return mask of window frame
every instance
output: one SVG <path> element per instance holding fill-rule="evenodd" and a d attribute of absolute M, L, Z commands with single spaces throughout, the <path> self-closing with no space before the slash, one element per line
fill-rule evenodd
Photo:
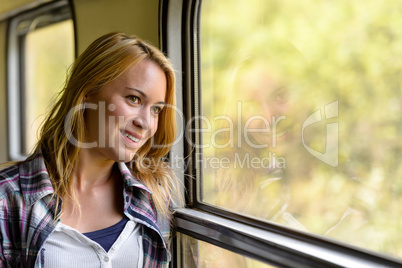
<path fill-rule="evenodd" d="M 8 36 L 7 51 L 7 95 L 8 105 L 7 109 L 8 113 L 8 156 L 9 160 L 16 161 L 23 160 L 28 156 L 23 153 L 27 143 L 23 137 L 26 130 L 24 129 L 25 115 L 25 81 L 24 77 L 25 73 L 25 46 L 26 36 L 29 32 L 29 28 L 33 23 L 37 23 L 35 29 L 45 27 L 65 20 L 72 19 L 74 27 L 74 43 L 76 42 L 75 29 L 75 22 L 70 1 L 62 0 L 40 6 L 36 8 L 15 16 L 9 20 L 7 38 Z M 21 22 L 27 22 L 27 26 L 18 28 Z M 46 16 L 46 20 L 41 21 L 36 19 Z M 74 53 L 77 55 L 76 45 Z"/>
<path fill-rule="evenodd" d="M 184 130 L 170 153 L 186 160 L 176 173 L 184 186 L 183 195 L 185 195 L 186 207 L 175 210 L 174 216 L 176 231 L 234 252 L 280 267 L 357 267 L 401 267 L 402 260 L 383 254 L 355 247 L 351 245 L 309 233 L 299 231 L 230 211 L 199 201 L 197 197 L 202 195 L 202 171 L 198 157 L 203 154 L 200 148 L 192 148 L 185 140 L 189 138 L 193 144 L 202 144 L 202 137 L 199 131 L 189 131 L 185 128 L 189 119 L 202 114 L 201 108 L 197 101 L 201 100 L 200 67 L 199 57 L 200 49 L 198 41 L 199 37 L 199 23 L 202 0 L 160 0 L 160 21 L 161 47 L 171 60 L 177 71 L 177 79 L 176 84 L 178 109 L 183 111 L 183 117 L 178 119 L 178 127 Z M 176 236 L 174 247 L 174 262 L 171 267 L 184 267 L 180 247 L 180 236 Z M 200 122 L 196 120 L 191 120 L 191 129 L 200 130 Z"/>

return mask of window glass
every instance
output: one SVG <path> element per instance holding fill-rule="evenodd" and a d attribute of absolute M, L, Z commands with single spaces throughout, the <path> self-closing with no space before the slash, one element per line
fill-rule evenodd
<path fill-rule="evenodd" d="M 24 154 L 28 154 L 33 148 L 37 140 L 38 128 L 42 122 L 51 102 L 55 97 L 55 93 L 61 89 L 64 83 L 68 68 L 72 63 L 74 59 L 74 42 L 73 23 L 71 19 L 37 29 L 26 34 L 25 38 L 24 55 L 25 55 L 24 74 L 23 100 L 24 100 L 22 132 L 25 138 L 22 142 L 23 144 L 22 149 Z"/>
<path fill-rule="evenodd" d="M 181 240 L 181 250 L 185 257 L 185 263 L 183 263 L 183 267 L 191 267 L 204 268 L 214 267 L 218 268 L 222 267 L 239 268 L 268 268 L 275 267 L 262 262 L 258 261 L 219 247 L 212 244 L 195 239 L 186 235 L 180 234 Z"/>
<path fill-rule="evenodd" d="M 202 177 L 200 201 L 303 231 L 321 235 L 364 248 L 402 257 L 402 164 L 402 143 L 398 133 L 402 128 L 402 81 L 399 76 L 402 71 L 402 9 L 394 8 L 402 3 L 395 0 L 347 1 L 302 0 L 298 1 L 265 0 L 202 0 L 200 35 L 202 110 L 200 123 L 202 135 Z"/>

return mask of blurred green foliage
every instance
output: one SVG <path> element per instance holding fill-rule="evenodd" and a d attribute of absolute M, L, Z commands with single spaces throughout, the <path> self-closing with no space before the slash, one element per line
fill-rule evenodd
<path fill-rule="evenodd" d="M 402 92 L 400 75 L 402 71 L 402 11 L 399 7 L 402 2 L 397 0 L 341 1 L 310 0 L 292 1 L 270 0 L 204 0 L 202 4 L 200 27 L 202 92 L 202 113 L 211 123 L 213 131 L 203 133 L 205 158 L 230 159 L 230 166 L 205 165 L 203 182 L 204 192 L 203 200 L 222 207 L 305 231 L 330 237 L 354 245 L 402 258 L 402 170 L 401 163 L 402 143 L 399 137 L 402 126 Z M 337 124 L 339 137 L 337 147 L 338 164 L 333 167 L 314 157 L 306 150 L 306 146 L 324 154 L 326 142 L 335 141 L 336 135 L 327 132 L 327 123 Z M 271 135 L 250 135 L 246 137 L 243 132 L 248 119 L 254 115 L 263 116 L 268 119 Z M 248 156 L 250 160 L 256 158 L 285 159 L 286 167 L 279 168 L 273 163 L 270 168 L 234 167 L 235 158 L 244 159 Z M 338 100 L 338 117 L 325 120 L 324 106 Z M 322 120 L 304 129 L 302 138 L 303 123 L 317 110 L 321 110 Z M 273 136 L 273 117 L 286 116 L 276 126 L 281 137 Z M 262 120 L 254 120 L 257 129 L 262 129 Z M 264 144 L 263 139 L 270 145 L 264 148 L 249 145 Z M 234 131 L 221 131 L 232 127 Z M 249 136 L 254 140 L 247 143 Z M 231 118 L 223 120 L 222 115 Z"/>

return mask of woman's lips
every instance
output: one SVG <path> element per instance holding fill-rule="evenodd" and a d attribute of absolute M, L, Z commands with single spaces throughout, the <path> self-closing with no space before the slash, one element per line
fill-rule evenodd
<path fill-rule="evenodd" d="M 121 134 L 125 137 L 130 141 L 135 143 L 139 143 L 142 137 L 139 135 L 135 133 L 130 132 L 122 130 L 120 130 Z"/>

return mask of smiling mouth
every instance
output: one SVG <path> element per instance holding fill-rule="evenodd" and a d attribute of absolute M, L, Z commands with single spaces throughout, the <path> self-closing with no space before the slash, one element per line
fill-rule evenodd
<path fill-rule="evenodd" d="M 120 130 L 121 134 L 128 138 L 130 140 L 137 143 L 141 140 L 138 138 L 136 138 L 128 133 L 122 130 L 121 131 Z"/>

